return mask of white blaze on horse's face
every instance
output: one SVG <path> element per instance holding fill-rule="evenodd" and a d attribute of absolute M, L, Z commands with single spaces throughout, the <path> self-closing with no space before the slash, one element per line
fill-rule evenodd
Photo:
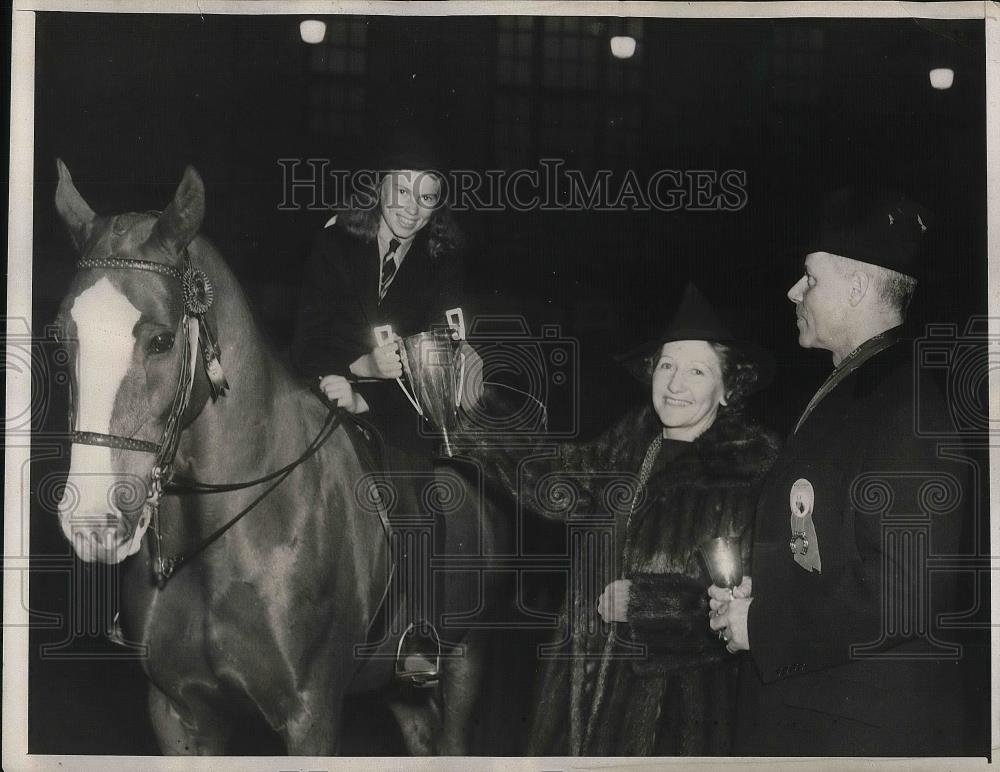
<path fill-rule="evenodd" d="M 69 313 L 77 332 L 78 392 L 76 402 L 76 430 L 112 434 L 111 422 L 117 395 L 132 365 L 135 340 L 133 331 L 142 313 L 105 277 L 76 296 Z M 71 464 L 64 494 L 58 508 L 62 530 L 82 560 L 116 563 L 137 551 L 145 526 L 138 527 L 133 536 L 115 501 L 115 491 L 123 484 L 122 475 L 113 469 L 112 448 L 73 443 Z"/>

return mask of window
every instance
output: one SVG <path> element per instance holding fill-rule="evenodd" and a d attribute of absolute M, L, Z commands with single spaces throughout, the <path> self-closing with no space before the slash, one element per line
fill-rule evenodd
<path fill-rule="evenodd" d="M 368 34 L 367 21 L 362 17 L 340 16 L 327 18 L 327 36 L 323 43 L 310 46 L 309 55 L 310 80 L 309 84 L 307 129 L 311 132 L 329 137 L 362 137 L 364 132 L 365 90 L 364 80 L 367 68 L 367 52 Z"/>
<path fill-rule="evenodd" d="M 498 18 L 497 43 L 497 79 L 499 83 L 526 85 L 530 83 L 534 44 L 534 20 L 530 17 L 505 16 Z"/>
<path fill-rule="evenodd" d="M 820 98 L 819 90 L 823 66 L 824 31 L 820 29 L 811 29 L 780 24 L 775 27 L 772 45 L 772 68 L 774 87 L 771 102 L 806 108 L 818 105 Z"/>
<path fill-rule="evenodd" d="M 497 89 L 494 104 L 494 147 L 497 160 L 509 168 L 522 166 L 542 157 L 565 157 L 568 164 L 584 169 L 628 163 L 640 140 L 642 128 L 643 44 L 644 20 L 573 17 L 498 17 L 496 32 L 496 67 Z M 615 35 L 628 35 L 636 39 L 636 53 L 629 59 L 615 59 L 610 52 L 610 38 Z"/>
<path fill-rule="evenodd" d="M 775 23 L 770 54 L 771 93 L 770 98 L 771 105 L 767 112 L 769 133 L 786 145 L 784 153 L 794 155 L 806 152 L 806 140 L 816 135 L 816 122 L 822 113 L 820 109 L 825 40 L 823 30 L 781 23 Z"/>
<path fill-rule="evenodd" d="M 605 39 L 603 22 L 599 19 L 546 17 L 543 23 L 543 85 L 547 87 L 566 88 L 595 88 L 598 71 L 598 53 L 607 55 L 607 43 Z M 604 41 L 604 49 L 599 45 Z"/>

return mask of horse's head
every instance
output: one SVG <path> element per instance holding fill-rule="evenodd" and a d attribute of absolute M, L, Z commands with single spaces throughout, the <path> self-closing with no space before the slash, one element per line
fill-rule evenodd
<path fill-rule="evenodd" d="M 147 499 L 153 490 L 152 476 L 170 423 L 175 425 L 178 385 L 183 374 L 191 372 L 194 343 L 190 347 L 181 278 L 189 245 L 200 227 L 204 213 L 204 186 L 198 174 L 189 166 L 171 204 L 161 215 L 129 213 L 110 217 L 97 216 L 75 188 L 67 168 L 58 161 L 59 181 L 55 199 L 57 210 L 68 227 L 80 257 L 79 269 L 60 308 L 58 323 L 72 359 L 71 462 L 66 488 L 58 507 L 61 527 L 82 560 L 115 563 L 136 552 L 149 523 Z"/>

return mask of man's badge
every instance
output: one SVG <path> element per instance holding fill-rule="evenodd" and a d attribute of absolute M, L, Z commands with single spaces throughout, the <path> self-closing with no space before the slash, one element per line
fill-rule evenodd
<path fill-rule="evenodd" d="M 805 569 L 811 571 L 821 572 L 821 564 L 818 540 L 812 516 L 815 502 L 815 493 L 812 485 L 807 479 L 799 478 L 791 487 L 789 497 L 791 514 L 790 521 L 791 535 L 789 546 L 795 562 Z"/>

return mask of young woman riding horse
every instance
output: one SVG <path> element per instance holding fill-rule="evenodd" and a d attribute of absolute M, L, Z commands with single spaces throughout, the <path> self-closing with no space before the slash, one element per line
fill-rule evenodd
<path fill-rule="evenodd" d="M 434 503 L 436 443 L 402 387 L 401 338 L 425 332 L 446 321 L 446 310 L 463 305 L 460 251 L 462 236 L 454 222 L 446 199 L 440 162 L 422 139 L 399 137 L 373 173 L 378 185 L 366 198 L 339 212 L 319 235 L 305 267 L 294 346 L 294 360 L 300 373 L 317 381 L 330 400 L 360 414 L 375 427 L 387 484 L 392 488 L 393 507 L 389 518 L 422 516 L 433 522 L 434 553 L 449 554 L 445 528 L 447 521 Z M 440 575 L 434 589 L 401 588 L 410 595 L 408 603 L 418 610 L 410 621 L 427 630 L 426 623 L 439 624 L 441 609 L 447 604 L 475 608 L 476 597 L 454 598 L 462 587 L 468 596 L 469 581 Z M 403 573 L 425 573 L 433 555 L 410 552 L 404 559 L 413 564 Z M 423 662 L 413 673 L 415 678 L 437 678 L 433 658 L 415 657 L 410 661 Z M 395 336 L 383 343 L 376 339 L 375 329 L 387 325 Z M 422 642 L 425 654 L 432 654 L 434 635 L 428 634 Z"/>
<path fill-rule="evenodd" d="M 165 212 L 98 217 L 77 191 L 65 166 L 60 162 L 56 205 L 80 255 L 77 272 L 63 302 L 58 320 L 74 361 L 71 466 L 59 514 L 63 530 L 82 560 L 122 563 L 121 622 L 125 639 L 146 646 L 150 714 L 162 751 L 171 754 L 224 754 L 236 717 L 248 711 L 259 713 L 284 740 L 290 755 L 322 756 L 336 753 L 343 700 L 349 690 L 381 687 L 390 682 L 392 660 L 363 653 L 371 624 L 384 597 L 391 562 L 381 497 L 348 421 L 293 378 L 262 341 L 238 282 L 213 246 L 198 233 L 204 215 L 205 187 L 190 167 Z M 443 735 L 459 753 L 470 701 L 457 698 L 446 703 Z M 429 719 L 408 712 L 404 729 L 412 751 L 438 751 Z"/>

